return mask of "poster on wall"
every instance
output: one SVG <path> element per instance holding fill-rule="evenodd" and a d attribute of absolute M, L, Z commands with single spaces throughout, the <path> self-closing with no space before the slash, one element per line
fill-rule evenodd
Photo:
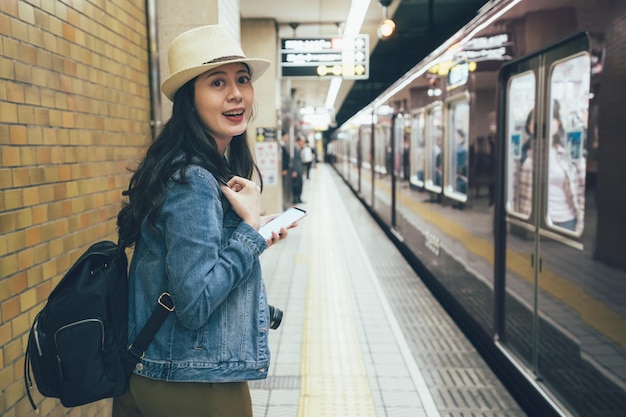
<path fill-rule="evenodd" d="M 278 180 L 277 176 L 279 171 L 278 164 L 278 145 L 277 141 L 268 141 L 264 142 L 256 142 L 255 147 L 256 161 L 262 176 L 264 186 L 278 186 Z"/>

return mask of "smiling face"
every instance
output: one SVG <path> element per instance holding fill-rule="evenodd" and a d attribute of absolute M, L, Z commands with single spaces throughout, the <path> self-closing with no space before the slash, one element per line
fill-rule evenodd
<path fill-rule="evenodd" d="M 222 155 L 233 137 L 245 132 L 252 108 L 254 97 L 254 92 L 248 67 L 242 63 L 230 63 L 210 70 L 198 76 L 194 84 L 194 107 L 199 117 L 207 127 L 210 133 L 215 140 Z"/>

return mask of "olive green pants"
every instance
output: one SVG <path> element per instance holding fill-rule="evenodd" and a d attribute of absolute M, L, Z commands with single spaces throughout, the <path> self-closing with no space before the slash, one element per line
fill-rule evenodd
<path fill-rule="evenodd" d="M 196 383 L 168 382 L 141 377 L 133 374 L 130 379 L 128 391 L 113 400 L 112 417 L 173 417 L 177 416 L 194 417 L 252 417 L 252 408 L 250 394 L 247 382 L 223 383 Z"/>

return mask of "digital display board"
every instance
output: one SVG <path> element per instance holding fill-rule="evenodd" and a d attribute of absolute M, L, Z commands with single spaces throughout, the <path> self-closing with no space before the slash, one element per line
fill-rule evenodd
<path fill-rule="evenodd" d="M 338 35 L 334 36 L 311 38 L 281 38 L 281 73 L 283 77 L 299 77 L 322 78 L 340 77 L 346 79 L 367 79 L 369 75 L 369 35 L 358 35 L 354 37 L 346 37 Z"/>

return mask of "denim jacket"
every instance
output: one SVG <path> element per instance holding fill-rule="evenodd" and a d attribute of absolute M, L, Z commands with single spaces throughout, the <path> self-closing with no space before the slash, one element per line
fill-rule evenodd
<path fill-rule="evenodd" d="M 158 380 L 189 382 L 230 382 L 266 378 L 270 359 L 268 343 L 269 315 L 266 292 L 261 272 L 259 256 L 268 245 L 257 231 L 239 218 L 232 209 L 223 210 L 218 182 L 210 172 L 198 166 L 193 165 L 186 168 L 186 185 L 170 179 L 166 191 L 166 198 L 154 229 L 144 220 L 131 263 L 129 278 L 129 341 L 134 340 L 156 305 L 159 294 L 165 291 L 171 293 L 176 309 L 165 321 L 134 370 L 136 374 Z"/>

